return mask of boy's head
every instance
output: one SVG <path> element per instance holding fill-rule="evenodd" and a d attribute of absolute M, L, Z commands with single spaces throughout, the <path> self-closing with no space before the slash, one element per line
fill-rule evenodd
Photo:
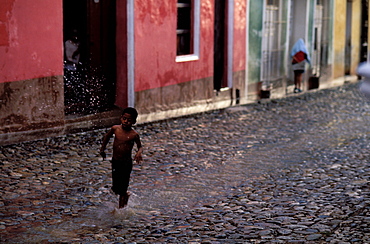
<path fill-rule="evenodd" d="M 135 124 L 138 116 L 138 113 L 136 109 L 131 107 L 128 107 L 124 109 L 122 113 L 121 118 L 124 114 L 128 113 L 127 114 L 131 115 L 132 123 Z"/>

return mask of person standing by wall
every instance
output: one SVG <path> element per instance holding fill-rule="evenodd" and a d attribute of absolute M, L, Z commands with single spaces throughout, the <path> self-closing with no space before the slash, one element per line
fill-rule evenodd
<path fill-rule="evenodd" d="M 310 57 L 306 47 L 303 39 L 299 39 L 294 45 L 292 49 L 290 54 L 292 61 L 291 61 L 294 74 L 294 93 L 297 93 L 302 92 L 301 86 L 302 84 L 303 74 L 305 71 L 305 65 L 306 61 L 310 64 L 311 64 Z"/>
<path fill-rule="evenodd" d="M 77 30 L 73 30 L 73 31 L 69 39 L 65 41 L 65 68 L 72 71 L 76 71 L 78 63 L 79 63 L 80 55 L 79 49 L 80 43 Z"/>

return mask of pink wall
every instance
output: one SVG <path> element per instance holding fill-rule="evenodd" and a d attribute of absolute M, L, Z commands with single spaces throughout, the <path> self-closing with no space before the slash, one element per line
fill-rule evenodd
<path fill-rule="evenodd" d="M 245 0 L 235 0 L 234 11 L 234 48 L 233 71 L 236 71 L 245 70 L 246 64 L 246 4 L 247 4 Z"/>
<path fill-rule="evenodd" d="M 135 0 L 135 91 L 139 91 L 167 86 L 198 79 L 213 76 L 213 12 L 214 0 L 202 0 L 201 2 L 200 59 L 195 61 L 176 63 L 176 22 L 177 14 L 176 5 L 177 1 L 149 0 Z"/>
<path fill-rule="evenodd" d="M 22 0 L 1 0 L 0 9 L 0 83 L 5 82 L 22 80 L 59 75 L 63 75 L 63 41 L 62 0 L 40 0 L 36 1 Z"/>
<path fill-rule="evenodd" d="M 116 19 L 117 17 L 116 26 L 116 54 L 117 72 L 116 95 L 116 104 L 122 107 L 126 107 L 128 98 L 127 93 L 127 84 L 128 80 L 127 73 L 127 13 L 127 5 L 126 1 L 116 1 Z"/>

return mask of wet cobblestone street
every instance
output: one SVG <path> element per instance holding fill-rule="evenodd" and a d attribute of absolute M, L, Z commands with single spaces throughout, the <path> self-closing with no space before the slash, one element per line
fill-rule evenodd
<path fill-rule="evenodd" d="M 7 243 L 348 243 L 370 243 L 370 101 L 360 97 L 357 83 L 334 88 L 295 95 L 285 98 L 209 112 L 171 120 L 136 126 L 144 145 L 143 164 L 134 166 L 129 189 L 132 193 L 128 207 L 118 211 L 118 199 L 111 191 L 110 161 L 102 159 L 97 155 L 106 129 L 0 147 L 1 174 L 0 179 L 0 243 Z M 111 140 L 107 152 L 111 152 Z"/>

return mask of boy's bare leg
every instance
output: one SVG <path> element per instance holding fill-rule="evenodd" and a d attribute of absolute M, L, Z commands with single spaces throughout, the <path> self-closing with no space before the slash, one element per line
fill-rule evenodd
<path fill-rule="evenodd" d="M 119 208 L 123 208 L 126 206 L 124 205 L 125 199 L 125 195 L 120 195 L 119 198 Z"/>
<path fill-rule="evenodd" d="M 125 200 L 124 205 L 125 207 L 128 203 L 128 201 L 131 194 L 128 192 L 126 192 Z"/>
<path fill-rule="evenodd" d="M 124 193 L 126 194 L 120 195 L 119 200 L 119 208 L 124 208 L 127 204 L 129 199 L 130 193 L 128 192 Z"/>

